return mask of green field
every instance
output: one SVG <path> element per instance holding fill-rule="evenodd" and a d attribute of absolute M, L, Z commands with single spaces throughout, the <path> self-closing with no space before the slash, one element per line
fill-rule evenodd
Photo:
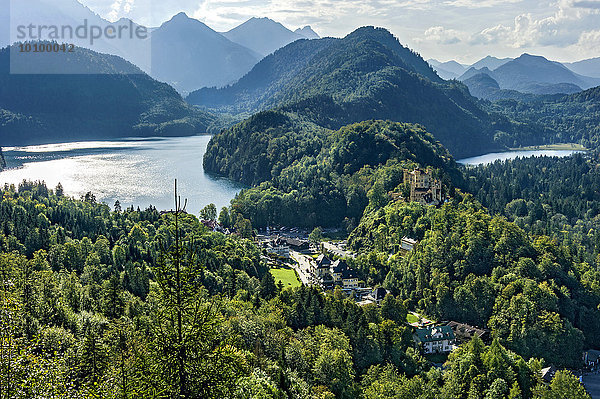
<path fill-rule="evenodd" d="M 419 322 L 419 319 L 417 317 L 410 313 L 408 313 L 406 319 L 408 323 L 414 323 Z"/>
<path fill-rule="evenodd" d="M 274 278 L 277 284 L 279 280 L 283 283 L 284 287 L 298 287 L 302 285 L 297 276 L 295 271 L 290 268 L 271 268 L 270 271 Z"/>

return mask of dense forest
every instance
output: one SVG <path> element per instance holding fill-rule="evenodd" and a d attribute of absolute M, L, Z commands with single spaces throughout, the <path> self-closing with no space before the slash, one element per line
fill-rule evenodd
<path fill-rule="evenodd" d="M 151 78 L 133 65 L 118 57 L 101 54 L 82 48 L 76 48 L 68 57 L 61 53 L 24 53 L 12 58 L 19 61 L 17 65 L 11 65 L 11 51 L 19 51 L 16 45 L 0 49 L 0 135 L 3 145 L 20 145 L 90 139 L 102 139 L 133 136 L 183 136 L 205 132 L 215 117 L 188 105 L 172 87 Z M 11 73 L 11 68 L 15 68 L 19 73 Z"/>
<path fill-rule="evenodd" d="M 439 286 L 440 304 L 430 297 L 416 298 L 433 291 L 409 291 L 410 277 L 402 278 L 403 263 L 395 261 L 385 282 L 397 296 L 387 295 L 380 308 L 374 305 L 359 307 L 338 290 L 325 294 L 315 288 L 283 289 L 275 284 L 252 241 L 207 231 L 195 216 L 180 212 L 160 213 L 151 207 L 143 211 L 97 204 L 91 193 L 78 200 L 64 197 L 60 186 L 50 191 L 45 185 L 25 182 L 18 187 L 6 186 L 0 192 L 0 236 L 1 324 L 0 386 L 3 397 L 57 397 L 312 398 L 531 398 L 589 398 L 575 377 L 568 372 L 558 372 L 551 385 L 541 383 L 539 371 L 544 364 L 530 355 L 566 364 L 575 361 L 572 350 L 558 353 L 564 345 L 581 345 L 584 339 L 595 339 L 591 330 L 578 331 L 579 303 L 598 304 L 598 276 L 548 241 L 531 241 L 510 222 L 492 218 L 468 196 L 426 213 L 436 225 L 405 263 L 428 269 Z M 452 293 L 468 305 L 469 286 L 456 286 L 455 274 L 474 273 L 466 279 L 472 290 L 487 286 L 491 296 L 500 287 L 490 323 L 499 336 L 488 346 L 476 338 L 451 354 L 445 369 L 434 368 L 415 350 L 409 327 L 405 325 L 407 306 L 444 306 Z M 458 253 L 439 263 L 422 263 L 432 255 L 441 260 L 446 252 L 437 253 L 444 240 L 459 239 L 461 232 L 456 219 L 470 219 L 462 238 L 469 243 L 465 265 L 455 269 Z M 472 269 L 468 260 L 488 256 L 492 270 Z M 517 323 L 533 323 L 531 335 L 522 336 Z M 511 307 L 524 306 L 535 299 L 527 313 L 515 314 Z M 552 350 L 539 354 L 546 339 L 556 340 Z M 426 276 L 414 279 L 419 284 L 430 283 Z M 555 334 L 564 325 L 568 334 Z M 494 242 L 495 248 L 486 250 L 485 245 Z"/>
<path fill-rule="evenodd" d="M 404 169 L 418 165 L 434 167 L 449 188 L 461 183 L 462 175 L 448 152 L 420 126 L 380 121 L 369 121 L 346 126 L 334 132 L 308 128 L 301 134 L 290 132 L 292 125 L 299 123 L 279 113 L 268 111 L 257 115 L 212 139 L 204 161 L 204 168 L 256 186 L 239 194 L 231 205 L 236 212 L 251 220 L 255 228 L 278 224 L 313 227 L 318 226 L 338 226 L 343 222 L 349 230 L 355 227 L 367 206 L 381 206 L 389 201 L 388 191 L 402 190 Z"/>
<path fill-rule="evenodd" d="M 597 332 L 600 327 L 600 293 L 597 289 L 600 277 L 597 262 L 588 263 L 549 236 L 531 237 L 521 228 L 501 217 L 493 217 L 470 195 L 461 195 L 439 208 L 422 206 L 416 203 L 392 203 L 365 215 L 359 226 L 350 236 L 350 244 L 365 254 L 358 261 L 360 268 L 374 282 L 385 276 L 384 286 L 396 295 L 406 299 L 407 306 L 416 308 L 439 319 L 454 319 L 491 328 L 493 336 L 508 348 L 526 357 L 539 357 L 558 365 L 576 367 L 581 361 L 580 354 L 585 347 L 597 346 L 600 339 Z M 397 251 L 398 244 L 403 235 L 419 239 L 418 249 L 408 255 L 388 258 L 387 254 Z"/>
<path fill-rule="evenodd" d="M 591 154 L 576 154 L 570 157 L 561 158 L 553 157 L 535 157 L 518 159 L 466 169 L 467 190 L 475 195 L 477 199 L 493 213 L 503 215 L 508 219 L 532 234 L 552 236 L 569 247 L 571 251 L 591 262 L 600 254 L 600 195 L 597 189 L 600 185 L 600 164 L 596 153 Z"/>
<path fill-rule="evenodd" d="M 507 144 L 514 147 L 539 143 L 549 143 L 556 142 L 569 143 L 574 142 L 583 144 L 587 148 L 596 149 L 600 144 L 600 86 L 568 96 L 541 96 L 527 101 L 507 100 L 502 100 L 491 103 L 485 107 L 492 112 L 500 112 L 511 118 L 518 120 L 533 126 L 532 131 L 524 137 L 516 132 L 512 137 L 513 143 Z"/>

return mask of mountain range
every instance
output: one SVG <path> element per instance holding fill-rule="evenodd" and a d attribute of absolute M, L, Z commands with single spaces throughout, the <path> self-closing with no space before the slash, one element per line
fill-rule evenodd
<path fill-rule="evenodd" d="M 132 38 L 127 35 L 120 39 L 97 38 L 92 45 L 87 38 L 82 39 L 75 37 L 63 41 L 101 53 L 119 56 L 131 62 L 156 79 L 170 84 L 183 94 L 204 87 L 219 87 L 233 83 L 243 76 L 264 56 L 296 40 L 319 37 L 308 25 L 293 32 L 280 24 L 267 18 L 253 18 L 228 32 L 221 34 L 199 21 L 181 12 L 157 28 L 147 30 L 148 38 L 144 39 Z M 87 22 L 89 26 L 94 25 L 104 29 L 110 26 L 120 29 L 139 26 L 126 18 L 111 23 L 93 12 L 76 0 L 54 0 L 50 2 L 42 0 L 29 0 L 25 2 L 13 2 L 8 16 L 9 4 L 0 8 L 0 20 L 3 31 L 0 35 L 0 48 L 16 40 L 16 26 L 33 24 L 77 27 Z M 34 40 L 48 40 L 53 39 L 46 34 Z M 9 33 L 5 31 L 9 25 L 14 36 L 11 41 Z M 0 0 L 4 4 L 10 0 Z"/>
<path fill-rule="evenodd" d="M 577 74 L 558 62 L 550 61 L 543 57 L 524 54 L 515 59 L 505 63 L 493 70 L 486 67 L 479 69 L 471 67 L 458 79 L 464 82 L 470 89 L 475 90 L 480 98 L 493 99 L 514 97 L 512 93 L 506 92 L 500 93 L 490 85 L 491 90 L 487 92 L 480 87 L 476 89 L 472 86 L 474 82 L 473 77 L 482 74 L 487 75 L 496 82 L 500 90 L 543 95 L 554 94 L 571 94 L 600 85 L 600 79 Z"/>
<path fill-rule="evenodd" d="M 492 148 L 500 149 L 503 145 L 494 140 L 500 131 L 510 131 L 513 127 L 508 119 L 484 111 L 462 83 L 456 81 L 444 82 L 420 56 L 404 46 L 387 29 L 363 27 L 341 39 L 328 38 L 308 41 L 296 41 L 262 60 L 247 75 L 234 85 L 219 89 L 203 89 L 190 94 L 186 101 L 212 112 L 244 115 L 269 110 L 265 115 L 261 114 L 239 126 L 215 136 L 205 158 L 207 170 L 227 174 L 222 165 L 236 165 L 235 159 L 243 154 L 234 150 L 240 146 L 259 147 L 270 140 L 261 134 L 256 137 L 253 132 L 273 131 L 274 136 L 279 131 L 291 131 L 300 136 L 311 136 L 309 132 L 321 129 L 336 129 L 351 123 L 373 119 L 420 123 L 457 157 L 475 154 Z M 253 177 L 247 177 L 248 181 L 254 181 Z"/>
<path fill-rule="evenodd" d="M 514 59 L 508 58 L 500 59 L 492 56 L 488 56 L 471 65 L 465 65 L 454 61 L 440 62 L 434 59 L 427 60 L 443 79 L 457 79 L 466 83 L 472 93 L 481 98 L 490 99 L 524 97 L 518 93 L 541 94 L 570 94 L 600 85 L 600 58 L 587 60 L 568 64 L 563 64 L 538 56 L 524 54 Z M 476 75 L 488 75 L 496 84 L 489 85 L 490 79 L 478 77 L 473 79 Z"/>

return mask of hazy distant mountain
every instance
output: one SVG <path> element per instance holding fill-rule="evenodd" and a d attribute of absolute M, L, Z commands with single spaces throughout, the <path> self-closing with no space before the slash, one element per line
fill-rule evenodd
<path fill-rule="evenodd" d="M 550 61 L 543 57 L 524 54 L 519 57 L 504 64 L 492 71 L 486 67 L 479 69 L 471 68 L 458 79 L 465 82 L 470 78 L 481 73 L 489 75 L 499 84 L 499 89 L 514 90 L 524 93 L 543 94 L 571 94 L 600 84 L 600 79 L 576 74 L 558 62 Z"/>
<path fill-rule="evenodd" d="M 504 99 L 512 99 L 522 101 L 532 100 L 538 98 L 538 96 L 530 93 L 522 93 L 515 90 L 501 89 L 498 83 L 487 73 L 477 73 L 462 82 L 469 88 L 470 94 L 476 97 L 493 101 Z M 478 71 L 471 67 L 470 71 Z M 489 71 L 486 67 L 482 69 Z"/>
<path fill-rule="evenodd" d="M 213 30 L 200 21 L 190 18 L 184 13 L 180 13 L 151 33 L 152 52 L 152 69 L 151 74 L 154 78 L 168 83 L 180 91 L 186 92 L 205 87 L 223 86 L 235 82 L 250 70 L 259 60 L 261 56 L 249 49 L 229 40 L 221 34 Z"/>
<path fill-rule="evenodd" d="M 571 63 L 562 63 L 568 68 L 575 73 L 583 75 L 596 78 L 600 78 L 600 57 L 589 59 Z"/>
<path fill-rule="evenodd" d="M 441 62 L 434 59 L 429 59 L 427 62 L 434 68 L 440 77 L 446 80 L 455 79 L 462 75 L 466 70 L 465 66 L 453 60 L 445 62 Z"/>
<path fill-rule="evenodd" d="M 571 71 L 563 65 L 557 62 L 550 61 L 541 56 L 536 56 L 524 54 L 519 57 L 501 66 L 494 71 L 494 77 L 498 82 L 502 88 L 505 88 L 518 90 L 522 88 L 526 88 L 533 83 L 544 84 L 550 84 L 569 83 L 578 86 L 583 89 L 587 89 L 600 83 L 600 80 L 579 75 Z"/>
<path fill-rule="evenodd" d="M 281 24 L 268 18 L 252 18 L 231 30 L 222 34 L 231 41 L 246 47 L 263 56 L 265 56 L 288 44 L 297 40 L 305 38 L 303 35 L 293 32 L 285 27 Z"/>
<path fill-rule="evenodd" d="M 493 73 L 489 68 L 485 67 L 478 69 L 474 67 L 471 67 L 457 79 L 464 82 L 474 76 L 482 74 L 488 76 L 493 77 Z"/>
<path fill-rule="evenodd" d="M 492 71 L 512 60 L 512 58 L 505 58 L 501 59 L 491 56 L 486 56 L 486 57 L 476 62 L 469 67 L 477 69 L 487 68 Z"/>
<path fill-rule="evenodd" d="M 308 39 L 318 39 L 321 37 L 309 26 L 304 26 L 306 27 L 296 29 L 294 32 Z"/>
<path fill-rule="evenodd" d="M 29 0 L 10 3 L 10 19 L 7 15 L 9 10 L 6 0 L 0 0 L 0 21 L 7 21 L 5 34 L 0 35 L 0 47 L 6 46 L 11 42 L 33 40 L 46 40 L 57 39 L 49 36 L 50 29 L 44 30 L 42 37 L 38 37 L 35 27 L 40 26 L 57 26 L 62 33 L 62 26 L 69 26 L 74 30 L 86 23 L 88 27 L 97 26 L 103 30 L 110 25 L 116 27 L 127 26 L 121 38 L 109 39 L 103 37 L 95 39 L 92 44 L 88 33 L 87 37 L 81 38 L 76 35 L 61 38 L 57 41 L 91 49 L 98 52 L 106 53 L 120 56 L 140 66 L 144 51 L 147 55 L 145 64 L 149 64 L 149 47 L 146 52 L 142 47 L 143 42 L 136 38 L 132 40 L 130 36 L 126 34 L 129 30 L 138 26 L 127 19 L 122 19 L 116 22 L 112 23 L 104 19 L 76 0 L 54 0 L 50 1 L 38 0 Z M 33 33 L 36 37 L 18 37 L 18 25 L 29 26 L 30 24 L 34 26 Z"/>
<path fill-rule="evenodd" d="M 172 87 L 153 79 L 131 64 L 117 56 L 100 54 L 87 49 L 77 48 L 68 57 L 61 53 L 25 53 L 18 58 L 32 73 L 40 68 L 56 74 L 9 74 L 10 47 L 0 50 L 0 142 L 4 145 L 19 145 L 90 139 L 94 140 L 130 136 L 150 136 L 189 135 L 204 132 L 213 117 L 188 105 Z"/>

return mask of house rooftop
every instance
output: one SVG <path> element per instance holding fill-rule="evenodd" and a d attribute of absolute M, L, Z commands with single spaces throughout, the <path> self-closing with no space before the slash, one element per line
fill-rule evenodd
<path fill-rule="evenodd" d="M 418 338 L 420 342 L 433 342 L 443 340 L 451 340 L 455 339 L 454 333 L 449 326 L 431 326 L 433 327 L 421 328 L 416 329 L 415 333 Z"/>
<path fill-rule="evenodd" d="M 415 245 L 417 244 L 417 240 L 412 239 L 407 237 L 403 237 L 402 240 L 404 242 Z"/>
<path fill-rule="evenodd" d="M 336 260 L 332 265 L 331 267 L 333 272 L 336 273 L 342 273 L 348 270 L 348 266 L 346 262 L 342 260 Z"/>
<path fill-rule="evenodd" d="M 384 299 L 388 292 L 385 288 L 381 287 L 378 287 L 372 291 L 371 296 L 374 300 L 378 301 L 382 301 Z"/>
<path fill-rule="evenodd" d="M 330 259 L 328 258 L 323 254 L 322 254 L 317 257 L 316 262 L 318 268 L 329 268 L 329 267 L 331 264 L 332 263 Z"/>
<path fill-rule="evenodd" d="M 451 327 L 455 334 L 456 335 L 465 338 L 470 338 L 474 336 L 481 338 L 486 335 L 489 331 L 488 330 L 472 326 L 467 324 L 454 321 L 447 322 L 447 326 Z"/>

